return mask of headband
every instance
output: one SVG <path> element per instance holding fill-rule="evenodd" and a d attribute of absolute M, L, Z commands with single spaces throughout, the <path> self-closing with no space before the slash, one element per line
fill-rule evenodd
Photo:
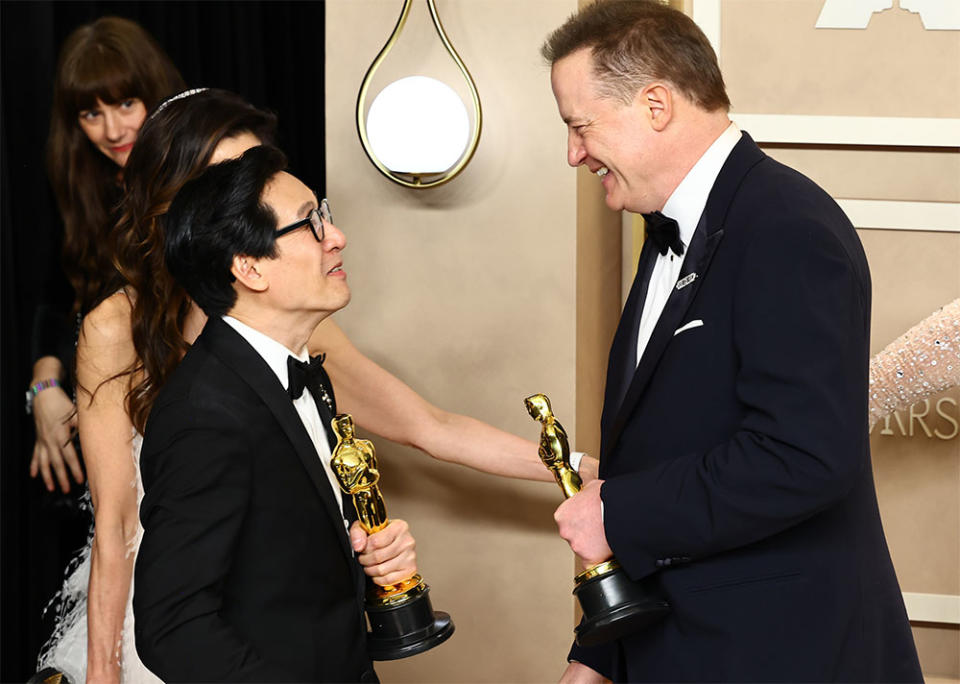
<path fill-rule="evenodd" d="M 149 119 L 153 119 L 165 108 L 171 103 L 203 92 L 210 89 L 206 87 L 200 87 L 183 91 L 168 98 L 160 103 L 150 116 Z"/>

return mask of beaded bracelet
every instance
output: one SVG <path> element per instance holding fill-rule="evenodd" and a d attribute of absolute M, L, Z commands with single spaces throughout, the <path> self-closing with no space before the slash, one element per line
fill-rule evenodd
<path fill-rule="evenodd" d="M 32 413 L 33 401 L 36 396 L 42 391 L 54 387 L 61 387 L 60 382 L 55 378 L 48 379 L 42 380 L 31 385 L 26 392 L 26 412 L 28 415 Z"/>

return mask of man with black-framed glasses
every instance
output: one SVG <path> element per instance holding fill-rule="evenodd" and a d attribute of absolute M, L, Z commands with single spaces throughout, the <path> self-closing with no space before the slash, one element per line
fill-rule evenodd
<path fill-rule="evenodd" d="M 178 192 L 165 219 L 165 256 L 171 273 L 209 317 L 205 328 L 159 395 L 145 430 L 141 466 L 145 494 L 140 512 L 145 531 L 136 565 L 134 602 L 137 648 L 144 663 L 165 681 L 377 681 L 366 647 L 366 625 L 363 612 L 364 572 L 380 585 L 393 584 L 416 573 L 414 542 L 405 522 L 395 519 L 383 530 L 368 537 L 356 523 L 352 502 L 344 500 L 329 465 L 335 398 L 320 358 L 308 359 L 305 342 L 322 319 L 349 303 L 350 293 L 340 255 L 347 240 L 332 222 L 329 205 L 286 171 L 284 154 L 272 147 L 254 147 L 238 159 L 212 166 Z"/>

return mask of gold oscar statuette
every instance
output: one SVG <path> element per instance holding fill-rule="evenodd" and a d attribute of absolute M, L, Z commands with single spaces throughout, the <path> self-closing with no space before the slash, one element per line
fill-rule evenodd
<path fill-rule="evenodd" d="M 452 635 L 454 626 L 448 614 L 440 611 L 433 611 L 429 596 L 429 587 L 418 574 L 387 587 L 369 583 L 366 599 L 366 612 L 372 629 L 368 634 L 368 647 L 372 660 L 390 660 L 408 657 L 437 646 Z M 330 464 L 342 491 L 350 496 L 361 527 L 369 534 L 377 533 L 389 524 L 385 503 L 378 484 L 380 477 L 373 442 L 356 438 L 352 415 L 339 414 L 330 422 L 338 441 L 332 453 Z"/>
<path fill-rule="evenodd" d="M 615 558 L 587 568 L 575 577 L 573 594 L 577 597 L 584 614 L 583 621 L 575 628 L 576 642 L 582 646 L 591 646 L 611 641 L 636 631 L 661 619 L 670 609 L 666 601 L 630 579 Z M 543 463 L 553 474 L 566 499 L 571 498 L 581 491 L 582 480 L 570 464 L 570 447 L 566 432 L 554 415 L 549 399 L 545 394 L 539 393 L 525 398 L 524 403 L 530 416 L 541 424 L 538 454 Z"/>

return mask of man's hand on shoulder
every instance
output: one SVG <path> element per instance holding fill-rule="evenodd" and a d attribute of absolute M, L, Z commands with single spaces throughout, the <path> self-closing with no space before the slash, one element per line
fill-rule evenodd
<path fill-rule="evenodd" d="M 414 575 L 417 571 L 415 547 L 416 543 L 405 520 L 392 519 L 384 529 L 369 535 L 364 531 L 359 522 L 355 521 L 350 530 L 351 544 L 365 572 L 377 584 L 383 586 L 397 583 Z"/>
<path fill-rule="evenodd" d="M 554 516 L 561 537 L 569 543 L 573 551 L 589 566 L 608 560 L 613 554 L 606 539 L 603 522 L 600 492 L 604 480 L 596 479 L 584 485 L 579 493 L 563 502 L 556 510 Z"/>

